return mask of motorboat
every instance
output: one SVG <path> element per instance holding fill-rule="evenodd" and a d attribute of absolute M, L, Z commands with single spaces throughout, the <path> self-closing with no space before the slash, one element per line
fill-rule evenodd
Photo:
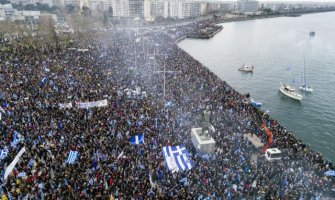
<path fill-rule="evenodd" d="M 251 106 L 255 107 L 256 108 L 261 108 L 262 104 L 261 102 L 257 102 L 255 101 L 251 98 L 250 97 L 250 102 Z"/>
<path fill-rule="evenodd" d="M 245 64 L 240 68 L 238 69 L 239 71 L 246 72 L 253 72 L 254 66 L 249 66 Z"/>
<path fill-rule="evenodd" d="M 311 36 L 315 36 L 315 32 L 313 31 L 312 31 L 308 34 Z"/>
<path fill-rule="evenodd" d="M 280 81 L 280 86 L 279 88 L 280 92 L 289 97 L 293 99 L 301 101 L 303 98 L 303 96 L 295 91 L 295 89 L 287 84 L 282 84 Z"/>

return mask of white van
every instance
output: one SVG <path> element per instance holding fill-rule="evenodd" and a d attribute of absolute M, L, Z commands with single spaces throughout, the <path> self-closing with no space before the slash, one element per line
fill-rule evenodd
<path fill-rule="evenodd" d="M 279 160 L 282 158 L 282 154 L 280 150 L 277 148 L 270 148 L 266 150 L 265 155 L 265 156 L 268 161 Z"/>

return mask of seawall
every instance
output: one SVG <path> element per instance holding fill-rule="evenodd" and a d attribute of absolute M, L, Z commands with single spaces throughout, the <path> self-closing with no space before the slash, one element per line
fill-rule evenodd
<path fill-rule="evenodd" d="M 178 43 L 186 38 L 188 38 L 187 35 L 184 35 L 176 39 L 175 40 L 175 44 L 178 46 Z M 195 60 L 196 60 L 193 56 L 189 55 L 188 52 L 185 51 L 179 47 L 178 47 L 179 49 L 180 50 L 185 52 L 186 53 Z M 263 111 L 259 110 L 256 112 L 259 112 L 259 115 L 264 115 L 265 113 Z M 324 163 L 325 162 L 332 163 L 328 160 L 326 160 L 323 156 L 322 158 Z M 204 65 L 201 66 L 203 67 L 210 71 L 214 74 L 214 72 L 212 72 L 209 68 Z M 272 120 L 276 120 L 272 118 L 270 118 L 272 117 L 267 114 L 265 114 L 269 116 L 267 117 Z M 298 140 L 295 136 L 294 138 L 294 132 L 292 136 L 295 140 L 299 141 Z M 238 91 L 234 90 L 240 95 L 244 95 L 242 94 Z M 229 87 L 234 88 L 230 86 L 229 83 L 226 82 L 226 83 Z M 234 20 L 237 21 L 247 21 L 245 20 Z M 313 149 L 308 149 L 312 152 L 314 152 Z M 279 124 L 278 122 L 278 126 L 282 126 Z M 255 20 L 253 19 L 247 19 L 250 20 Z M 225 82 L 222 78 L 221 81 L 224 81 Z M 321 153 L 317 153 L 320 154 L 321 156 Z M 259 18 L 262 19 L 264 18 Z M 275 134 L 274 136 L 276 137 Z M 307 144 L 306 146 L 308 146 Z"/>

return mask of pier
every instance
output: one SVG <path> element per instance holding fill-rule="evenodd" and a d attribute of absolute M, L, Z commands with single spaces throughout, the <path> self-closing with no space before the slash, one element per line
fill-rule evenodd
<path fill-rule="evenodd" d="M 223 26 L 217 25 L 213 25 L 215 26 L 209 26 L 205 28 L 199 30 L 193 33 L 187 35 L 188 38 L 206 39 L 208 39 L 212 38 L 212 37 L 223 29 Z"/>

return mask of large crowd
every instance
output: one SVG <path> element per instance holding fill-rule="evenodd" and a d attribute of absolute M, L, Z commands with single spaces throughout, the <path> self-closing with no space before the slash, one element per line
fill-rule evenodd
<path fill-rule="evenodd" d="M 1 158 L 1 199 L 181 199 L 335 199 L 335 178 L 323 175 L 327 170 L 334 169 L 332 163 L 324 160 L 322 156 L 294 137 L 292 133 L 264 112 L 254 108 L 246 102 L 246 95 L 239 93 L 176 45 L 175 42 L 178 38 L 213 22 L 207 19 L 200 22 L 160 29 L 159 28 L 127 29 L 115 31 L 92 38 L 92 43 L 85 44 L 75 39 L 64 48 L 56 48 L 39 44 L 13 46 L 9 40 L 1 40 L 0 67 L 0 105 L 2 109 L 0 124 L 0 150 L 9 149 L 8 154 Z M 199 126 L 199 117 L 206 107 L 210 107 L 212 113 L 211 120 L 215 130 L 213 137 L 216 142 L 215 153 L 205 157 L 193 147 L 190 136 L 191 128 Z M 189 152 L 194 165 L 191 170 L 173 173 L 166 168 L 162 152 L 163 146 L 183 144 Z M 251 132 L 266 142 L 266 136 L 261 126 L 264 122 L 273 133 L 274 140 L 270 147 L 277 147 L 283 152 L 282 159 L 277 162 L 269 162 L 243 135 Z M 109 102 L 107 106 L 84 109 L 74 106 L 79 102 L 101 101 L 105 99 Z M 23 147 L 27 148 L 6 180 L 3 178 L 6 168 Z M 142 132 L 145 137 L 143 145 L 131 145 L 128 139 Z M 80 154 L 73 164 L 66 162 L 70 151 L 76 151 Z M 59 104 L 72 103 L 72 107 L 60 108 Z M 18 142 L 12 142 L 18 138 Z"/>

